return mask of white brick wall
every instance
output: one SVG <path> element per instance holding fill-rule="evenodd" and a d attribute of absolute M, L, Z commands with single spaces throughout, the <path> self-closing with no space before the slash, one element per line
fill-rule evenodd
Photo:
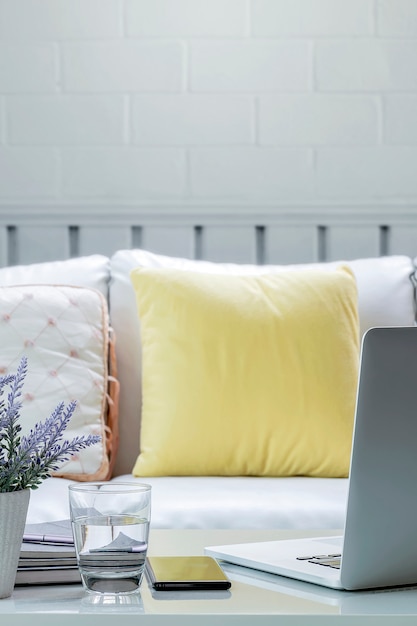
<path fill-rule="evenodd" d="M 97 93 L 110 92 L 125 93 L 154 91 L 173 92 L 180 91 L 182 87 L 183 69 L 183 44 L 179 42 L 140 42 L 129 40 L 115 42 L 111 40 L 107 42 L 62 44 L 63 64 L 63 89 L 66 93 L 77 92 Z"/>
<path fill-rule="evenodd" d="M 346 198 L 359 197 L 392 198 L 417 196 L 417 178 L 416 174 L 417 154 L 417 147 L 375 147 L 371 148 L 346 149 L 334 148 L 318 149 L 317 160 L 318 189 L 320 194 L 331 196 L 342 196 Z"/>
<path fill-rule="evenodd" d="M 379 40 L 371 40 L 328 42 L 321 42 L 317 44 L 316 66 L 317 86 L 319 91 L 344 92 L 382 92 L 417 91 L 417 76 L 416 67 L 413 61 L 417 58 L 417 41 Z"/>
<path fill-rule="evenodd" d="M 283 95 L 279 97 L 260 97 L 259 120 L 260 144 L 286 145 L 343 145 L 347 144 L 366 145 L 375 145 L 378 140 L 378 104 L 375 98 L 366 96 L 324 95 Z"/>
<path fill-rule="evenodd" d="M 364 204 L 377 207 L 385 200 L 417 201 L 417 0 L 0 0 L 0 205 L 56 203 L 83 206 L 100 202 L 116 208 L 133 205 L 158 207 L 187 206 L 221 207 L 234 212 L 243 204 L 256 210 L 261 206 Z"/>
<path fill-rule="evenodd" d="M 113 198 L 117 207 L 118 198 L 128 198 L 133 200 L 137 198 L 182 196 L 184 194 L 185 174 L 184 152 L 180 149 L 160 148 L 145 149 L 127 148 L 82 148 L 63 150 L 62 157 L 63 193 L 69 197 L 84 196 L 88 198 Z"/>
<path fill-rule="evenodd" d="M 377 7 L 377 34 L 383 37 L 396 37 L 405 38 L 409 37 L 414 38 L 417 36 L 417 3 L 413 0 L 378 0 Z"/>
<path fill-rule="evenodd" d="M 391 95 L 384 98 L 384 136 L 383 134 L 384 143 L 389 144 L 417 145 L 417 95 Z"/>
<path fill-rule="evenodd" d="M 190 90 L 199 92 L 218 91 L 230 93 L 235 92 L 246 92 L 297 91 L 307 91 L 311 89 L 312 59 L 312 44 L 304 42 L 294 41 L 277 42 L 271 41 L 263 42 L 248 40 L 244 42 L 239 41 L 192 43 L 189 48 L 190 56 Z"/>
<path fill-rule="evenodd" d="M 258 37 L 311 37 L 370 36 L 373 32 L 373 21 L 372 16 L 373 4 L 372 0 L 252 0 L 252 33 Z"/>
<path fill-rule="evenodd" d="M 192 149 L 190 157 L 192 188 L 190 192 L 198 197 L 234 197 L 243 200 L 248 197 L 252 200 L 276 197 L 282 200 L 290 201 L 294 196 L 296 199 L 310 197 L 313 190 L 313 174 L 311 153 L 310 149 L 258 149 L 254 146 L 247 149 L 238 148 L 208 149 Z"/>
<path fill-rule="evenodd" d="M 43 145 L 103 145 L 122 144 L 124 140 L 124 122 L 125 108 L 124 97 L 120 95 L 103 96 L 87 95 L 59 95 L 46 96 L 15 96 L 7 99 L 8 137 L 10 144 Z"/>
<path fill-rule="evenodd" d="M 254 99 L 244 96 L 194 95 L 187 94 L 175 95 L 165 94 L 159 95 L 134 96 L 132 106 L 133 141 L 140 144 L 177 145 L 196 145 L 219 144 L 223 145 L 248 144 L 254 144 Z"/>
<path fill-rule="evenodd" d="M 226 37 L 247 36 L 249 32 L 249 3 L 245 0 L 126 0 L 126 21 L 127 35 L 131 37 L 183 37 L 187 38 L 212 37 Z"/>
<path fill-rule="evenodd" d="M 31 43 L 11 44 L 4 43 L 0 38 L 0 88 L 2 94 L 15 93 L 52 93 L 57 91 L 58 65 L 56 46 L 52 43 L 35 42 Z"/>
<path fill-rule="evenodd" d="M 0 196 L 6 200 L 12 197 L 36 197 L 43 196 L 56 198 L 58 191 L 58 164 L 56 150 L 44 148 L 15 148 L 3 147 L 0 151 Z"/>
<path fill-rule="evenodd" d="M 3 40 L 32 39 L 36 40 L 87 39 L 97 39 L 119 37 L 123 36 L 123 0 L 69 0 L 16 0 L 3 0 L 0 4 L 0 36 Z"/>

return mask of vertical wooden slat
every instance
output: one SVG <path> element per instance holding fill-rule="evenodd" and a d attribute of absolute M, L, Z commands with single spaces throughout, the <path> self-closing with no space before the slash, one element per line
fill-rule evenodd
<path fill-rule="evenodd" d="M 380 239 L 380 254 L 381 256 L 385 256 L 389 254 L 389 243 L 390 231 L 390 227 L 386 225 L 382 225 L 379 227 Z"/>
<path fill-rule="evenodd" d="M 136 225 L 132 225 L 130 229 L 131 233 L 131 243 L 130 247 L 133 248 L 142 248 L 143 246 L 143 241 L 142 243 L 143 235 L 143 228 L 140 226 Z"/>
<path fill-rule="evenodd" d="M 84 256 L 94 254 L 102 254 L 106 256 L 110 256 L 118 250 L 123 249 L 127 249 L 131 247 L 131 231 L 129 226 L 99 225 L 95 226 L 79 226 L 79 255 Z"/>
<path fill-rule="evenodd" d="M 257 258 L 256 247 L 256 231 L 255 226 L 240 226 L 236 227 L 228 226 L 223 227 L 217 226 L 209 226 L 202 229 L 202 257 L 206 260 L 218 262 L 245 263 L 256 263 Z"/>
<path fill-rule="evenodd" d="M 67 225 L 51 226 L 23 225 L 25 226 L 18 226 L 16 231 L 17 245 L 17 263 L 22 264 L 28 264 L 33 263 L 67 259 L 70 255 L 68 229 Z"/>
<path fill-rule="evenodd" d="M 358 258 L 375 257 L 380 256 L 380 234 L 379 225 L 371 226 L 365 225 L 358 225 L 334 226 L 330 225 L 326 230 L 326 237 L 325 252 L 327 261 L 340 260 L 350 260 Z"/>
<path fill-rule="evenodd" d="M 69 247 L 69 251 L 70 257 L 79 257 L 79 226 L 68 226 Z"/>
<path fill-rule="evenodd" d="M 199 260 L 203 258 L 203 227 L 197 224 L 194 228 L 195 254 L 195 259 Z"/>
<path fill-rule="evenodd" d="M 4 267 L 7 266 L 9 262 L 8 257 L 8 232 L 6 226 L 0 226 L 0 267 Z"/>
<path fill-rule="evenodd" d="M 164 255 L 186 258 L 194 258 L 195 254 L 195 245 L 194 228 L 191 226 L 173 226 L 169 227 L 157 226 L 144 226 L 142 229 L 141 242 L 141 247 L 147 250 Z"/>
<path fill-rule="evenodd" d="M 268 226 L 265 230 L 265 264 L 292 264 L 313 262 L 318 260 L 317 241 L 317 229 L 313 226 L 281 226 Z"/>
<path fill-rule="evenodd" d="M 8 265 L 12 266 L 18 264 L 19 261 L 18 256 L 18 228 L 14 225 L 8 225 L 7 228 L 7 261 Z"/>

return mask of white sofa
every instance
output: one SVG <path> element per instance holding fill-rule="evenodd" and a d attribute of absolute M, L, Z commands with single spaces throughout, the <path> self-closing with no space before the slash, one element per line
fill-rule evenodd
<path fill-rule="evenodd" d="M 287 477 L 159 476 L 142 479 L 153 486 L 152 526 L 156 528 L 294 528 L 304 529 L 339 528 L 343 525 L 348 479 L 332 478 Z M 168 266 L 214 273 L 228 273 L 281 271 L 284 267 L 222 265 L 208 262 L 169 258 L 141 250 L 121 250 L 110 258 L 100 255 L 26 266 L 0 268 L 0 285 L 50 283 L 89 286 L 98 289 L 108 298 L 111 323 L 116 335 L 116 348 L 120 386 L 120 442 L 113 480 L 141 480 L 132 476 L 131 472 L 140 448 L 141 369 L 140 328 L 133 289 L 130 282 L 130 270 L 137 266 L 156 267 Z M 353 271 L 358 285 L 358 304 L 361 335 L 371 326 L 415 325 L 414 263 L 406 255 L 355 260 L 345 262 Z M 68 518 L 68 479 L 52 478 L 44 482 L 39 489 L 32 492 L 28 514 L 28 523 Z M 335 262 L 323 266 L 330 267 L 341 263 Z"/>

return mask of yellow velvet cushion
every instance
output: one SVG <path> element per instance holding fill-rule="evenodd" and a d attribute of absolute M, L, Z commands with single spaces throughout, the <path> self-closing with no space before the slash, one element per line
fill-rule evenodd
<path fill-rule="evenodd" d="M 343 477 L 348 474 L 358 367 L 358 323 L 356 282 L 349 268 L 294 270 L 255 276 L 205 274 L 173 269 L 138 268 L 132 271 L 131 278 L 136 294 L 141 327 L 143 358 L 143 397 L 140 453 L 133 471 L 136 476 L 179 475 L 236 475 L 281 476 L 298 475 Z"/>

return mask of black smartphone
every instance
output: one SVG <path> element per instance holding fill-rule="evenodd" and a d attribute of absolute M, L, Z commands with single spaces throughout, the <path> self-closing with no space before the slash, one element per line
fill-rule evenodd
<path fill-rule="evenodd" d="M 146 560 L 146 573 L 151 584 L 154 589 L 159 591 L 190 590 L 228 590 L 232 584 L 218 563 L 213 557 L 205 556 L 149 556 Z"/>

